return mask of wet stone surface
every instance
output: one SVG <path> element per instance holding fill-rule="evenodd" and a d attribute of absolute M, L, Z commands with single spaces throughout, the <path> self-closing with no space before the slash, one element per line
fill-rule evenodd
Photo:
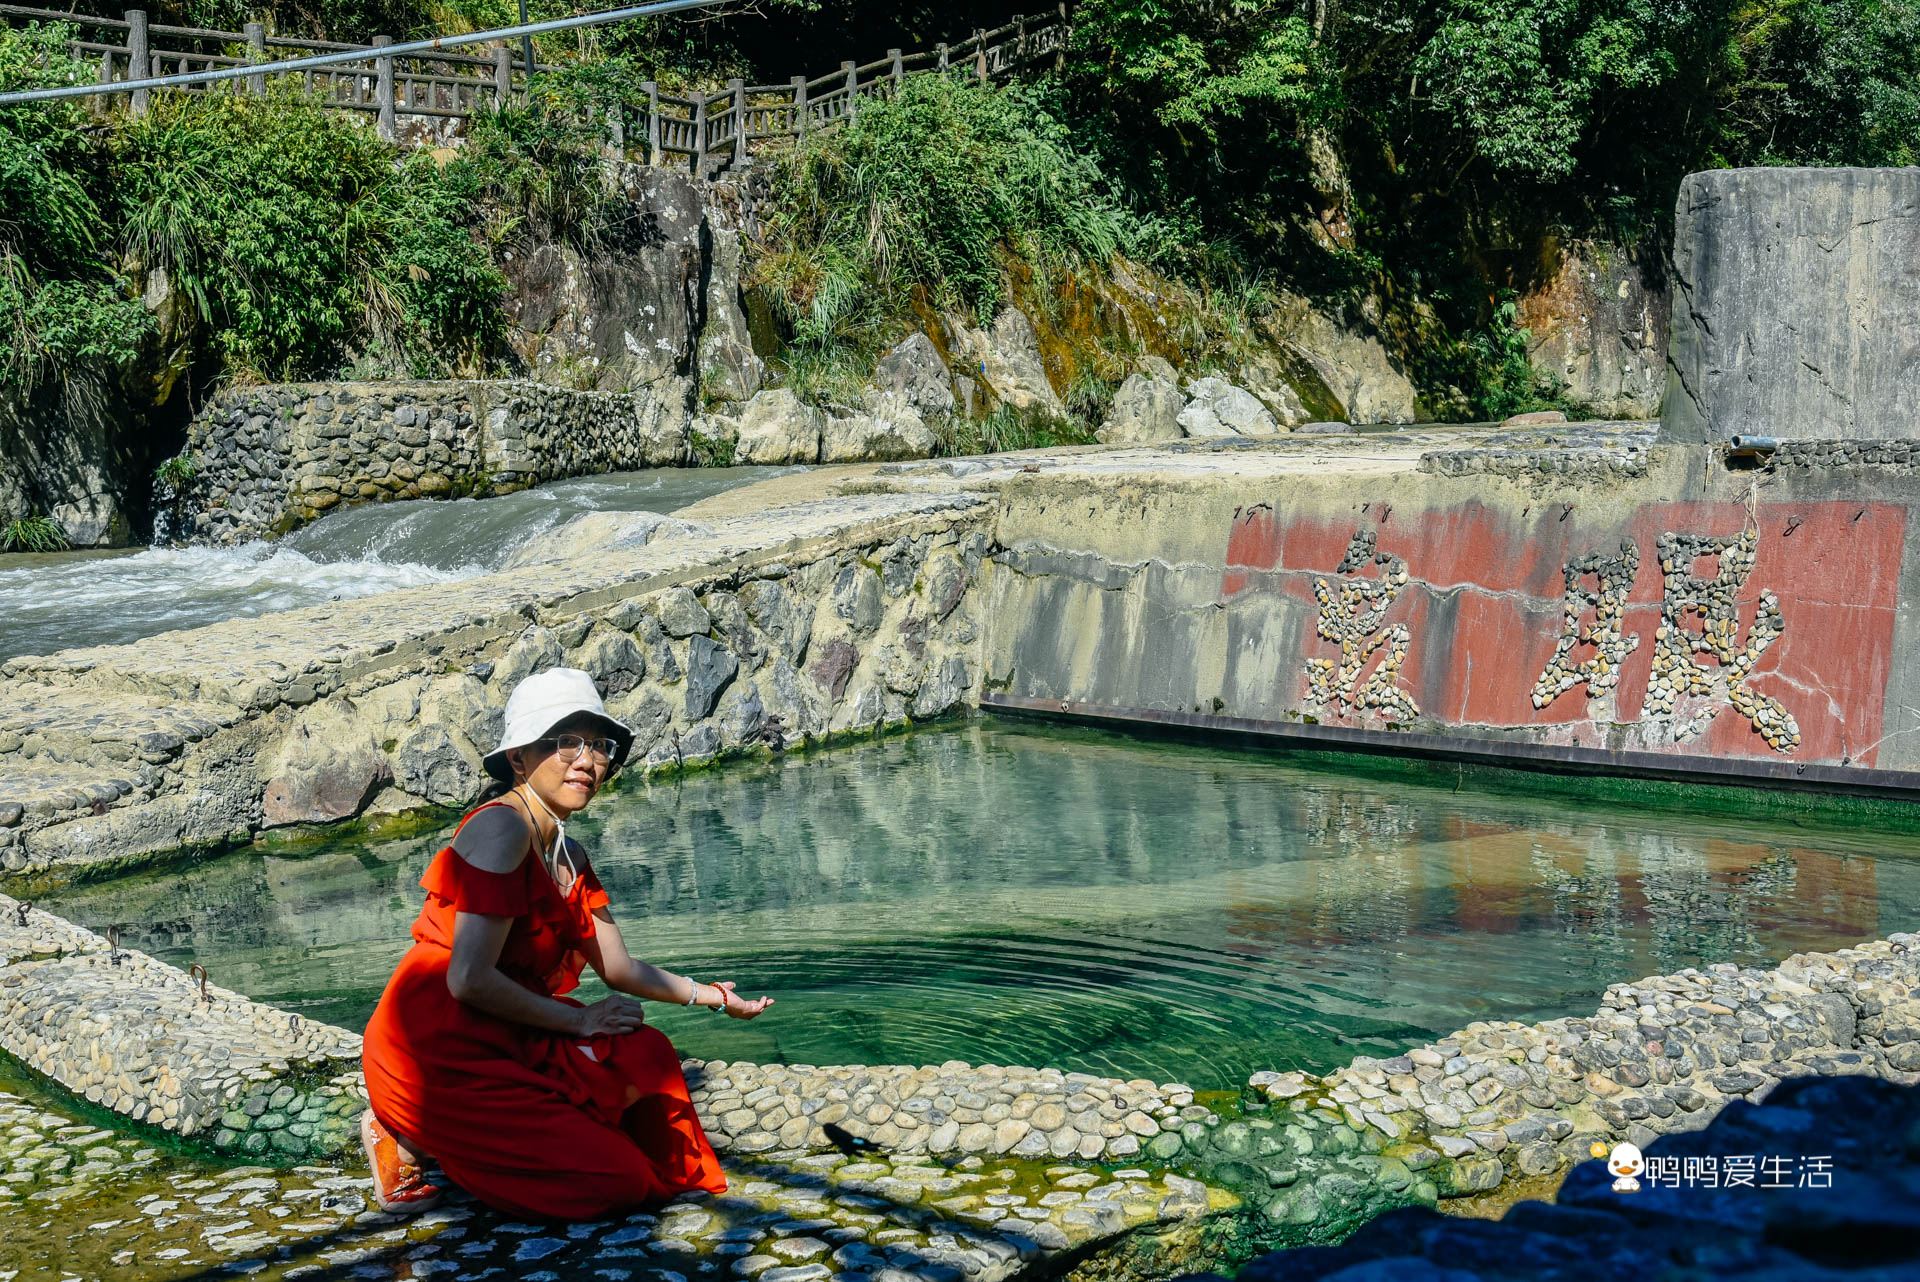
<path fill-rule="evenodd" d="M 233 1152 L 283 1162 L 350 1148 L 365 1097 L 359 1074 L 360 1038 L 353 1033 L 253 1002 L 242 995 L 195 979 L 140 952 L 115 949 L 100 936 L 0 894 L 0 1048 L 83 1098 L 136 1122 Z"/>
<path fill-rule="evenodd" d="M 167 1153 L 18 1096 L 0 1093 L 0 1278 L 15 1279 L 208 1277 L 530 1279 L 574 1278 L 797 1282 L 841 1276 L 850 1282 L 995 1281 L 1060 1252 L 1140 1226 L 1192 1219 L 1236 1206 L 1233 1197 L 1156 1166 L 1109 1167 L 968 1158 L 940 1162 L 904 1156 L 867 1160 L 795 1150 L 724 1159 L 732 1187 L 722 1196 L 695 1195 L 653 1210 L 581 1224 L 535 1224 L 500 1215 L 453 1188 L 439 1207 L 413 1219 L 382 1214 L 371 1203 L 371 1185 L 359 1163 L 227 1167 Z"/>
<path fill-rule="evenodd" d="M 687 1061 L 689 1087 L 715 1148 L 747 1154 L 791 1146 L 825 1147 L 825 1125 L 837 1124 L 893 1153 L 1094 1160 L 1131 1159 L 1160 1136 L 1203 1118 L 1210 1126 L 1219 1120 L 1185 1084 L 1113 1079 L 1049 1068 L 974 1066 L 955 1060 L 936 1066 L 814 1067 Z"/>
<path fill-rule="evenodd" d="M 1721 964 L 1609 986 L 1594 1016 L 1537 1023 L 1475 1022 L 1451 1037 L 1386 1059 L 1363 1057 L 1323 1077 L 1296 1072 L 1257 1072 L 1249 1084 L 1277 1106 L 1288 1133 L 1317 1116 L 1331 1136 L 1343 1122 L 1353 1148 L 1381 1156 L 1375 1182 L 1399 1202 L 1478 1198 L 1501 1205 L 1545 1188 L 1599 1143 L 1646 1146 L 1662 1135 L 1701 1130 L 1732 1102 L 1762 1102 L 1783 1081 L 1805 1076 L 1878 1078 L 1904 1087 L 1920 1082 L 1920 937 L 1899 934 L 1829 954 L 1794 954 L 1772 971 Z M 1278 1140 L 1273 1158 L 1232 1152 L 1224 1125 L 1182 1156 L 1232 1188 L 1281 1187 L 1280 1170 L 1297 1167 L 1303 1172 L 1266 1210 L 1275 1221 L 1318 1224 L 1327 1207 L 1317 1146 L 1289 1138 L 1305 1160 L 1291 1161 Z"/>
<path fill-rule="evenodd" d="M 1634 1190 L 1622 1192 L 1602 1161 L 1586 1161 L 1572 1171 L 1554 1204 L 1523 1201 L 1497 1221 L 1450 1218 L 1423 1208 L 1404 1208 L 1382 1216 L 1341 1245 L 1278 1252 L 1255 1259 L 1237 1273 L 1240 1282 L 1396 1282 L 1400 1279 L 1554 1279 L 1690 1277 L 1868 1282 L 1912 1278 L 1920 1268 L 1920 1127 L 1920 1088 L 1854 1077 L 1787 1082 L 1760 1107 L 1736 1102 L 1703 1131 L 1659 1139 L 1649 1147 Z"/>

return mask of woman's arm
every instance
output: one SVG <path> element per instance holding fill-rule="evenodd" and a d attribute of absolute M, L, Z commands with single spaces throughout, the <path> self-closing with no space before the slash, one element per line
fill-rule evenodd
<path fill-rule="evenodd" d="M 722 1009 L 735 1018 L 754 1018 L 775 1001 L 768 996 L 751 1002 L 733 993 L 732 983 L 701 983 L 631 957 L 618 927 L 605 907 L 595 911 L 596 934 L 586 950 L 589 962 L 611 989 L 645 999 L 683 1005 L 689 1004 Z"/>
<path fill-rule="evenodd" d="M 458 1000 L 501 1019 L 583 1038 L 633 1032 L 645 1023 L 641 1006 L 627 997 L 613 996 L 583 1008 L 536 994 L 504 975 L 497 967 L 498 958 L 512 925 L 513 918 L 458 912 L 455 917 L 454 939 L 447 977 L 449 992 Z"/>
<path fill-rule="evenodd" d="M 530 991 L 502 973 L 497 964 L 515 918 L 461 911 L 455 913 L 454 932 L 446 981 L 450 994 L 457 1000 L 503 1020 L 585 1038 L 631 1032 L 644 1024 L 641 1004 L 624 997 L 612 997 L 584 1008 Z M 455 856 L 485 874 L 511 874 L 518 870 L 530 853 L 533 831 L 526 817 L 513 808 L 501 806 L 487 809 L 469 820 L 453 843 Z"/>

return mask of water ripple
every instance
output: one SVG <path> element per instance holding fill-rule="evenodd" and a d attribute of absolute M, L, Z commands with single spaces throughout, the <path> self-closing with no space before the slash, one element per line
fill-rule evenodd
<path fill-rule="evenodd" d="M 1225 1089 L 1258 1068 L 1327 1068 L 1360 1053 L 1390 1052 L 1482 1019 L 1535 1019 L 1590 1010 L 1607 983 L 1721 960 L 1768 964 L 1793 951 L 1832 948 L 1920 923 L 1920 866 L 1913 838 L 1707 820 L 1311 772 L 1258 756 L 992 724 L 734 768 L 652 786 L 631 780 L 572 824 L 588 845 L 634 954 L 780 1002 L 752 1024 L 665 1005 L 650 1014 L 689 1055 L 810 1063 L 994 1062 L 1052 1066 Z M 203 961 L 223 985 L 357 1027 L 404 948 L 436 836 L 409 842 L 331 841 L 303 854 L 241 855 L 189 869 L 70 889 L 56 908 L 180 965 Z"/>

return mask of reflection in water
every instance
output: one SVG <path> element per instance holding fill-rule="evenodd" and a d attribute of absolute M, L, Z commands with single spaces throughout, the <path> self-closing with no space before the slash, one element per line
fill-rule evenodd
<path fill-rule="evenodd" d="M 663 469 L 580 478 L 486 500 L 423 500 L 370 504 L 338 512 L 272 543 L 256 542 L 232 548 L 152 548 L 129 554 L 72 553 L 0 557 L 0 659 L 79 646 L 125 643 L 169 631 L 476 575 L 499 568 L 515 552 L 580 514 L 595 511 L 672 511 L 736 487 L 796 471 L 800 468 L 741 467 L 722 469 Z"/>
<path fill-rule="evenodd" d="M 666 1007 L 653 1014 L 690 1055 L 793 1062 L 1019 1062 L 1228 1087 L 1259 1067 L 1324 1067 L 1446 1033 L 1476 1018 L 1533 1019 L 1590 1010 L 1606 983 L 1718 961 L 1768 964 L 1793 951 L 1832 948 L 1920 923 L 1920 870 L 1912 841 L 1685 819 L 1308 772 L 1265 757 L 991 723 L 624 789 L 601 800 L 579 825 L 636 953 L 676 969 L 780 996 L 775 1012 L 749 1025 Z M 416 882 L 445 834 L 410 842 L 335 842 L 306 855 L 238 855 L 191 869 L 72 889 L 49 906 L 181 965 L 203 961 L 221 984 L 357 1028 L 403 949 L 421 895 Z"/>

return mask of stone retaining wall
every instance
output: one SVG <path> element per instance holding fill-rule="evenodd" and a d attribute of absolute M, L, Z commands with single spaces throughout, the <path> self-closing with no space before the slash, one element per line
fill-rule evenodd
<path fill-rule="evenodd" d="M 74 1093 L 129 1119 L 227 1150 L 286 1161 L 336 1152 L 353 1143 L 365 1096 L 359 1073 L 360 1037 L 343 1030 L 288 1014 L 217 986 L 206 985 L 142 953 L 112 949 L 108 940 L 0 894 L 0 1049 Z"/>
<path fill-rule="evenodd" d="M 121 1115 L 222 1150 L 285 1161 L 340 1152 L 352 1144 L 366 1096 L 359 1074 L 360 1037 L 256 1002 L 196 978 L 8 896 L 0 898 L 0 1048 L 76 1094 Z M 684 1064 L 694 1100 L 717 1150 L 745 1155 L 828 1146 L 824 1125 L 838 1122 L 895 1154 L 961 1154 L 1096 1161 L 1132 1158 L 1161 1133 L 1220 1120 L 1184 1084 L 1122 1081 L 1046 1068 L 972 1066 L 956 1061 L 933 1067 L 766 1065 L 688 1060 Z"/>
<path fill-rule="evenodd" d="M 1008 481 L 997 533 L 1007 551 L 986 611 L 989 685 L 1012 705 L 1142 722 L 1198 714 L 1276 738 L 1534 764 L 1549 760 L 1596 774 L 1627 773 L 1754 784 L 1756 808 L 1791 807 L 1805 788 L 1893 799 L 1920 796 L 1920 741 L 1911 734 L 1920 697 L 1910 605 L 1920 588 L 1920 488 L 1900 442 L 1795 444 L 1771 465 L 1713 450 L 1652 444 L 1645 426 L 1583 425 L 1538 432 L 1473 434 L 1446 444 L 1418 433 L 1368 435 L 1316 469 L 1303 448 L 1291 472 L 1254 462 L 1275 453 L 1242 449 L 1203 477 L 1174 465 L 1099 478 L 1107 503 L 1088 502 L 1089 477 L 1062 470 Z"/>
<path fill-rule="evenodd" d="M 686 380 L 668 379 L 635 393 L 578 391 L 525 381 L 441 381 L 292 384 L 227 390 L 213 397 L 189 428 L 186 455 L 197 468 L 167 532 L 175 539 L 229 544 L 287 532 L 338 506 L 372 501 L 507 492 L 566 477 L 688 463 L 688 388 Z"/>
<path fill-rule="evenodd" d="M 987 504 L 975 498 L 919 495 L 858 497 L 672 531 L 655 542 L 610 540 L 600 554 L 496 575 L 196 630 L 140 643 L 9 661 L 0 684 L 0 863 L 10 870 L 127 861 L 187 845 L 232 842 L 269 828 L 473 801 L 485 784 L 480 757 L 496 743 L 506 696 L 523 675 L 562 663 L 586 668 L 602 686 L 611 711 L 636 729 L 635 766 L 656 769 L 939 716 L 976 698 L 978 684 L 976 588 L 992 567 Z"/>

